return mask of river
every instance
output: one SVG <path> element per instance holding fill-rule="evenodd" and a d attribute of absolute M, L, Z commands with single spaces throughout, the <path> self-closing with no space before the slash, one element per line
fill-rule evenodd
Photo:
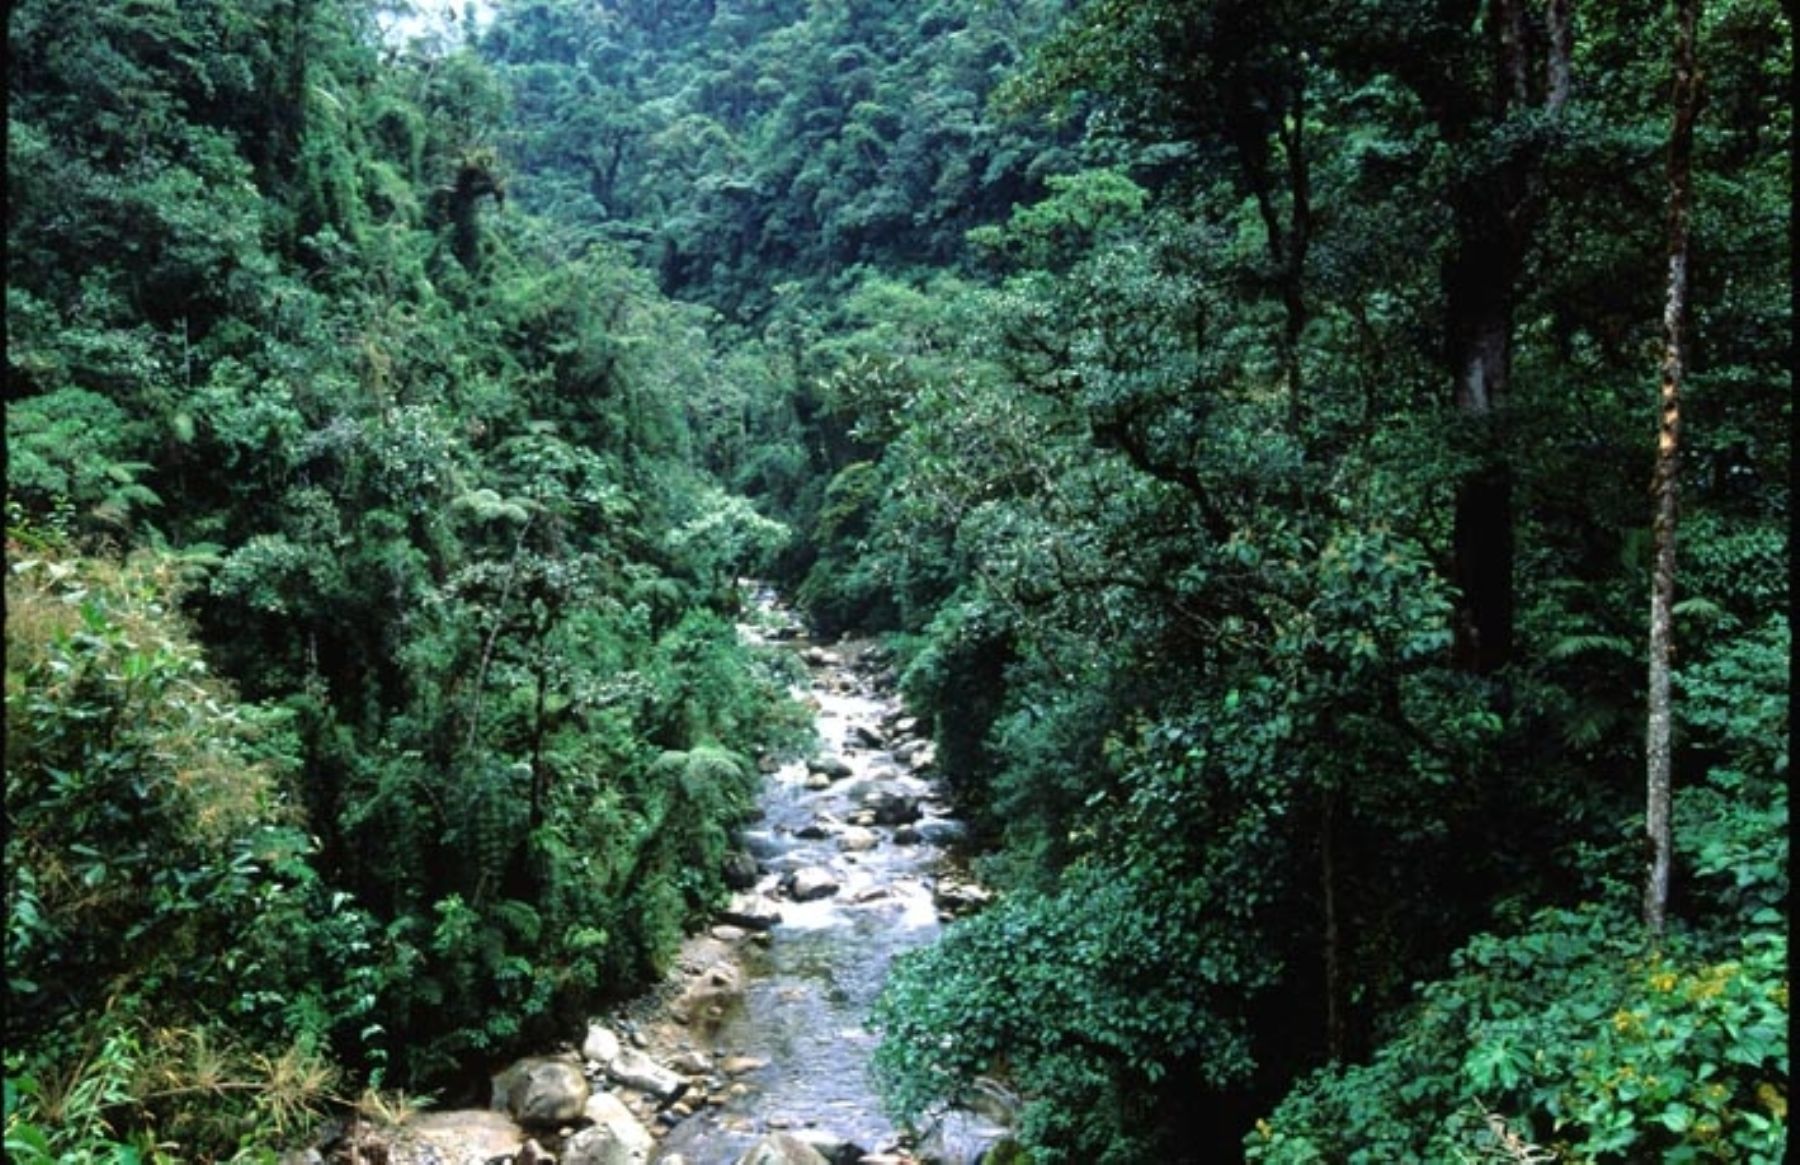
<path fill-rule="evenodd" d="M 780 1128 L 840 1139 L 868 1151 L 904 1152 L 898 1132 L 881 1109 L 867 1070 L 877 1037 L 864 1025 L 894 956 L 936 939 L 942 924 L 934 891 L 952 868 L 946 846 L 962 832 L 929 776 L 931 748 L 899 704 L 883 654 L 871 643 L 849 643 L 825 647 L 810 644 L 768 592 L 759 590 L 746 637 L 798 652 L 807 663 L 807 680 L 794 696 L 817 710 L 818 755 L 785 764 L 765 778 L 760 817 L 741 837 L 760 869 L 754 894 L 775 902 L 781 916 L 764 941 L 737 948 L 744 994 L 720 1019 L 710 1039 L 714 1056 L 764 1062 L 736 1079 L 745 1086 L 724 1103 L 703 1107 L 669 1131 L 659 1147 L 657 1161 L 678 1154 L 689 1165 L 731 1165 L 762 1133 Z M 968 1159 L 1002 1130 L 961 1117 L 936 1137 L 942 1157 Z M 839 888 L 809 901 L 796 901 L 787 879 L 803 871 L 821 871 Z"/>

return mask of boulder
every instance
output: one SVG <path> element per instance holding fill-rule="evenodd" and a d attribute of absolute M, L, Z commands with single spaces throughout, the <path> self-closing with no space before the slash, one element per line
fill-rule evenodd
<path fill-rule="evenodd" d="M 792 1134 L 793 1138 L 807 1145 L 832 1165 L 854 1165 L 862 1159 L 866 1150 L 840 1135 L 824 1129 L 810 1128 L 796 1131 Z"/>
<path fill-rule="evenodd" d="M 822 791 L 829 788 L 833 782 L 833 778 L 822 772 L 811 772 L 805 780 L 804 787 L 810 791 Z"/>
<path fill-rule="evenodd" d="M 766 859 L 782 851 L 782 843 L 771 830 L 745 830 L 740 839 L 742 844 L 751 855 L 757 858 Z"/>
<path fill-rule="evenodd" d="M 712 1071 L 713 1065 L 712 1059 L 703 1052 L 689 1049 L 670 1057 L 669 1066 L 673 1069 L 689 1076 L 704 1075 Z"/>
<path fill-rule="evenodd" d="M 876 824 L 893 826 L 917 822 L 921 816 L 919 798 L 884 790 L 875 793 L 865 802 L 865 808 L 872 812 Z"/>
<path fill-rule="evenodd" d="M 569 1137 L 562 1146 L 562 1165 L 645 1165 L 654 1149 L 654 1139 L 621 1099 L 612 1093 L 603 1092 L 592 1095 L 583 1113 L 593 1124 Z"/>
<path fill-rule="evenodd" d="M 836 756 L 817 756 L 808 761 L 808 770 L 811 774 L 824 776 L 830 780 L 844 779 L 852 775 L 852 767 L 843 758 Z"/>
<path fill-rule="evenodd" d="M 530 1057 L 513 1065 L 494 1078 L 493 1109 L 508 1114 L 522 1126 L 535 1127 L 563 1124 L 578 1117 L 589 1096 L 589 1086 L 577 1060 L 571 1057 Z"/>
<path fill-rule="evenodd" d="M 886 745 L 886 738 L 875 728 L 862 724 L 850 726 L 846 735 L 847 742 L 853 746 L 868 749 L 883 749 Z"/>
<path fill-rule="evenodd" d="M 749 890 L 755 886 L 760 876 L 760 870 L 754 857 L 743 851 L 733 851 L 725 856 L 721 875 L 727 887 L 733 890 Z"/>
<path fill-rule="evenodd" d="M 808 867 L 795 872 L 789 885 L 789 893 L 795 901 L 806 902 L 828 897 L 837 893 L 842 888 L 839 880 L 827 870 L 821 867 Z"/>
<path fill-rule="evenodd" d="M 893 831 L 892 838 L 894 844 L 900 846 L 910 846 L 919 844 L 923 838 L 918 827 L 910 824 L 897 826 Z"/>
<path fill-rule="evenodd" d="M 895 759 L 917 771 L 926 770 L 935 766 L 936 758 L 936 749 L 934 744 L 927 740 L 913 740 L 894 748 L 893 753 Z"/>
<path fill-rule="evenodd" d="M 415 1114 L 407 1119 L 399 1135 L 389 1146 L 388 1160 L 391 1165 L 423 1165 L 427 1162 L 447 1162 L 460 1165 L 464 1162 L 485 1162 L 497 1157 L 513 1158 L 527 1141 L 527 1134 L 506 1113 L 497 1111 L 461 1110 Z"/>
<path fill-rule="evenodd" d="M 607 1064 L 618 1055 L 622 1047 L 619 1037 L 609 1028 L 600 1024 L 590 1024 L 581 1048 L 581 1053 L 584 1059 L 602 1065 Z"/>
<path fill-rule="evenodd" d="M 635 1049 L 626 1049 L 606 1066 L 608 1075 L 619 1083 L 648 1094 L 666 1104 L 681 1096 L 689 1086 L 685 1077 L 658 1063 L 642 1052 Z"/>
<path fill-rule="evenodd" d="M 739 893 L 734 896 L 719 916 L 721 922 L 752 931 L 767 931 L 780 922 L 781 916 L 778 908 L 772 901 L 757 894 Z"/>
<path fill-rule="evenodd" d="M 838 838 L 838 848 L 848 852 L 859 852 L 873 849 L 879 844 L 879 838 L 873 831 L 865 827 L 853 826 L 843 829 Z"/>
<path fill-rule="evenodd" d="M 793 1135 L 783 1132 L 773 1132 L 764 1137 L 737 1159 L 736 1165 L 831 1165 L 830 1161 L 815 1149 Z"/>
<path fill-rule="evenodd" d="M 718 1063 L 719 1070 L 729 1076 L 735 1076 L 758 1070 L 767 1066 L 768 1060 L 742 1055 L 734 1055 L 727 1057 Z"/>
<path fill-rule="evenodd" d="M 947 845 L 959 841 L 966 836 L 967 830 L 962 822 L 947 818 L 934 818 L 920 821 L 916 828 L 923 841 L 936 845 Z"/>
<path fill-rule="evenodd" d="M 837 654 L 821 647 L 814 646 L 806 649 L 801 653 L 802 659 L 808 664 L 815 667 L 829 667 L 841 665 L 842 659 Z"/>
<path fill-rule="evenodd" d="M 934 892 L 934 903 L 939 909 L 951 914 L 964 914 L 986 906 L 992 899 L 992 892 L 974 883 L 951 880 L 944 880 L 938 884 Z"/>

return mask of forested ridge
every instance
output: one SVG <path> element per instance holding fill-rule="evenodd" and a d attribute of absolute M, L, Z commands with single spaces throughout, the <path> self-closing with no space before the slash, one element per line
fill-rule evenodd
<path fill-rule="evenodd" d="M 742 642 L 740 577 L 772 579 L 820 633 L 882 636 L 971 835 L 967 859 L 997 900 L 897 965 L 876 1010 L 875 1076 L 896 1118 L 920 1125 L 992 1080 L 1022 1099 L 1015 1135 L 987 1156 L 1013 1161 L 1783 1161 L 1787 1129 L 1792 24 L 1774 0 L 1249 3 L 1245 0 L 507 0 L 409 37 L 376 0 L 18 0 L 7 12 L 6 1153 L 13 1160 L 271 1160 L 335 1114 L 393 1117 L 423 1096 L 466 1101 L 507 1058 L 570 1038 L 597 1008 L 649 987 L 726 898 L 724 869 L 768 761 L 810 747 L 786 658 Z M 1668 647 L 1671 890 L 1655 902 L 1657 654 Z"/>

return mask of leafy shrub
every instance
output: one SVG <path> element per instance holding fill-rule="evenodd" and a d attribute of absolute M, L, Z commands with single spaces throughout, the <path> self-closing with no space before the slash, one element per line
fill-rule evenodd
<path fill-rule="evenodd" d="M 1302 1083 L 1245 1139 L 1247 1160 L 1263 1162 L 1359 1162 L 1474 1159 L 1496 1132 L 1469 1113 L 1494 1114 L 1510 1136 L 1576 1161 L 1728 1161 L 1772 1163 L 1784 1160 L 1788 1062 L 1787 936 L 1778 916 L 1764 916 L 1759 927 L 1737 940 L 1674 939 L 1662 953 L 1647 952 L 1637 920 L 1592 906 L 1542 912 L 1522 934 L 1476 936 L 1453 959 L 1453 975 L 1425 987 L 1413 1012 L 1367 1065 L 1325 1068 Z"/>
<path fill-rule="evenodd" d="M 903 1120 L 916 1121 L 959 1099 L 983 1075 L 1003 1076 L 1027 1097 L 1018 1132 L 1036 1162 L 1117 1162 L 1167 1159 L 1152 1120 L 1159 1081 L 1185 1081 L 1199 1087 L 1218 1088 L 1246 1078 L 1251 1068 L 1245 1034 L 1232 1012 L 1247 975 L 1228 942 L 1204 929 L 1195 908 L 1117 870 L 1085 866 L 1073 869 L 1055 894 L 1020 893 L 950 929 L 939 943 L 898 959 L 874 1013 L 883 1038 L 874 1058 L 875 1076 L 890 1109 Z"/>

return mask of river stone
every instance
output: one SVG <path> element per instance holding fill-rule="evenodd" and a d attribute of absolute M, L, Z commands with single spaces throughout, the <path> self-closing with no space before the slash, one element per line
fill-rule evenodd
<path fill-rule="evenodd" d="M 833 1165 L 830 1161 L 816 1150 L 793 1135 L 783 1132 L 774 1132 L 764 1137 L 737 1159 L 736 1165 Z"/>
<path fill-rule="evenodd" d="M 591 1096 L 583 1112 L 593 1125 L 574 1134 L 562 1146 L 561 1165 L 644 1165 L 653 1150 L 655 1140 L 620 1098 L 611 1093 L 601 1092 Z"/>
<path fill-rule="evenodd" d="M 567 1057 L 538 1057 L 521 1060 L 494 1078 L 493 1109 L 507 1113 L 522 1126 L 540 1126 L 560 1124 L 578 1117 L 589 1095 L 589 1085 L 573 1056 Z"/>
<path fill-rule="evenodd" d="M 809 791 L 822 791 L 829 788 L 832 784 L 832 778 L 823 772 L 811 772 L 804 782 L 804 787 Z"/>
<path fill-rule="evenodd" d="M 833 1165 L 854 1165 L 862 1159 L 866 1150 L 843 1136 L 824 1129 L 812 1128 L 797 1131 L 792 1134 L 793 1138 L 804 1143 Z"/>
<path fill-rule="evenodd" d="M 865 827 L 851 826 L 843 830 L 837 839 L 840 849 L 851 852 L 859 852 L 874 849 L 879 843 L 879 838 L 873 831 Z"/>
<path fill-rule="evenodd" d="M 388 1160 L 391 1165 L 424 1165 L 428 1162 L 461 1165 L 465 1162 L 485 1162 L 494 1158 L 515 1156 L 528 1136 L 508 1115 L 501 1111 L 459 1110 L 417 1114 L 407 1119 L 400 1135 L 389 1146 Z"/>
<path fill-rule="evenodd" d="M 766 859 L 782 851 L 782 844 L 771 830 L 747 830 L 741 836 L 741 841 L 746 850 L 754 857 Z"/>
<path fill-rule="evenodd" d="M 960 914 L 975 910 L 988 904 L 993 897 L 990 891 L 976 884 L 951 880 L 946 880 L 939 883 L 934 892 L 934 904 L 940 909 L 952 914 Z"/>
<path fill-rule="evenodd" d="M 728 964 L 720 963 L 714 965 L 687 985 L 668 1007 L 669 1014 L 679 1022 L 686 1024 L 721 1020 L 725 1014 L 742 996 L 743 988 L 736 970 Z"/>
<path fill-rule="evenodd" d="M 862 724 L 850 726 L 845 737 L 854 746 L 869 749 L 880 749 L 886 746 L 886 738 L 875 728 Z"/>
<path fill-rule="evenodd" d="M 824 776 L 830 780 L 844 779 L 852 775 L 853 769 L 843 758 L 835 756 L 819 756 L 808 761 L 808 769 L 811 774 Z"/>
<path fill-rule="evenodd" d="M 589 1026 L 581 1050 L 582 1058 L 604 1066 L 618 1055 L 622 1047 L 619 1038 L 610 1028 L 596 1023 Z"/>
<path fill-rule="evenodd" d="M 626 1049 L 607 1065 L 607 1073 L 617 1082 L 649 1094 L 666 1103 L 678 1098 L 690 1086 L 684 1077 L 656 1062 L 647 1055 L 635 1049 Z"/>
<path fill-rule="evenodd" d="M 759 867 L 754 857 L 743 851 L 734 851 L 726 855 L 722 869 L 722 876 L 727 888 L 734 890 L 749 890 L 755 886 L 760 875 Z"/>
<path fill-rule="evenodd" d="M 774 903 L 760 895 L 745 893 L 740 893 L 733 896 L 726 908 L 719 915 L 720 921 L 752 931 L 766 931 L 780 922 L 781 918 L 780 912 Z"/>
<path fill-rule="evenodd" d="M 707 1074 L 713 1069 L 712 1059 L 703 1052 L 689 1049 L 670 1057 L 669 1066 L 675 1070 L 691 1076 Z"/>
<path fill-rule="evenodd" d="M 712 927 L 709 932 L 713 938 L 721 942 L 730 943 L 737 943 L 745 938 L 746 932 L 743 928 L 726 924 L 720 924 Z"/>
<path fill-rule="evenodd" d="M 733 1055 L 725 1058 L 717 1064 L 721 1072 L 729 1076 L 736 1076 L 755 1071 L 767 1066 L 768 1060 L 742 1055 Z"/>
<path fill-rule="evenodd" d="M 892 840 L 895 845 L 902 846 L 910 846 L 919 844 L 922 839 L 920 831 L 916 826 L 909 824 L 896 827 L 893 832 Z"/>
<path fill-rule="evenodd" d="M 936 818 L 921 821 L 916 827 L 919 834 L 924 841 L 937 845 L 945 845 L 961 840 L 966 834 L 966 828 L 961 822 L 946 818 Z"/>
<path fill-rule="evenodd" d="M 879 791 L 869 798 L 865 807 L 873 813 L 875 824 L 894 826 L 916 822 L 922 817 L 918 798 L 889 791 Z"/>
<path fill-rule="evenodd" d="M 831 667 L 840 665 L 842 661 L 841 657 L 836 654 L 821 647 L 814 646 L 806 649 L 801 653 L 803 660 L 810 665 L 817 667 Z"/>
<path fill-rule="evenodd" d="M 794 873 L 789 890 L 790 895 L 798 902 L 812 901 L 836 894 L 841 888 L 841 884 L 829 871 L 819 867 L 807 867 Z"/>

